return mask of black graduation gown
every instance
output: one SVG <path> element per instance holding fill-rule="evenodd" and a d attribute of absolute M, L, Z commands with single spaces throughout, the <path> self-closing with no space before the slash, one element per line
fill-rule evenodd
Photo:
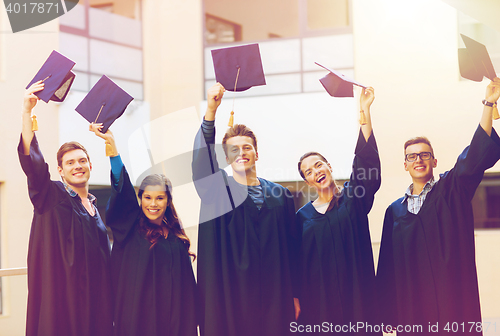
<path fill-rule="evenodd" d="M 114 336 L 135 336 L 139 335 L 156 336 L 197 336 L 197 325 L 195 309 L 196 285 L 190 257 L 182 241 L 172 233 L 165 239 L 161 237 L 153 248 L 140 228 L 139 222 L 142 212 L 135 191 L 125 167 L 123 167 L 117 188 L 112 180 L 112 193 L 106 212 L 106 220 L 113 232 L 114 241 L 111 255 L 113 291 L 115 295 L 115 327 Z"/>
<path fill-rule="evenodd" d="M 373 204 L 375 192 L 379 189 L 381 181 L 380 174 L 380 162 L 376 143 L 373 133 L 367 141 L 360 130 L 350 181 L 345 183 L 343 191 L 334 208 L 324 214 L 317 212 L 312 203 L 308 203 L 297 212 L 298 221 L 303 225 L 300 272 L 301 286 L 300 296 L 301 312 L 298 323 L 304 325 L 321 325 L 324 321 L 334 325 L 329 330 L 335 330 L 335 326 L 343 326 L 356 325 L 360 322 L 373 326 L 377 321 L 374 315 L 376 310 L 375 275 L 372 249 L 367 216 Z M 360 328 L 355 334 L 363 334 L 368 329 Z M 344 334 L 354 330 L 345 328 L 340 333 Z M 325 334 L 318 329 L 315 335 Z"/>
<path fill-rule="evenodd" d="M 50 180 L 50 175 L 35 136 L 31 143 L 29 156 L 23 154 L 21 141 L 18 148 L 18 154 L 22 168 L 27 176 L 29 196 L 34 207 L 34 215 L 31 228 L 28 251 L 28 299 L 26 335 L 97 336 L 108 336 L 112 334 L 112 298 L 109 269 L 110 251 L 106 229 L 96 209 L 96 216 L 91 216 L 84 207 L 78 195 L 71 197 L 61 182 Z"/>
<path fill-rule="evenodd" d="M 494 128 L 490 138 L 479 125 L 470 144 L 459 157 L 453 169 L 443 174 L 427 196 L 417 216 L 407 211 L 407 203 L 402 197 L 389 206 L 385 214 L 377 276 L 377 284 L 381 298 L 380 302 L 385 324 L 394 325 L 423 325 L 423 334 L 428 333 L 429 323 L 433 325 L 439 322 L 439 332 L 443 333 L 447 323 L 464 323 L 466 333 L 462 333 L 462 325 L 456 334 L 469 334 L 470 322 L 481 322 L 481 317 L 475 260 L 474 227 L 471 201 L 486 169 L 492 167 L 500 157 L 500 140 Z"/>
<path fill-rule="evenodd" d="M 300 233 L 295 217 L 293 197 L 289 191 L 278 184 L 259 178 L 264 194 L 265 200 L 260 211 L 247 193 L 246 189 L 220 169 L 215 156 L 214 145 L 206 146 L 201 128 L 196 137 L 193 161 L 193 170 L 195 185 L 202 201 L 201 207 L 199 233 L 197 278 L 200 297 L 200 309 L 201 313 L 200 330 L 202 336 L 276 336 L 289 334 L 290 323 L 294 321 L 294 313 L 292 280 L 296 272 Z"/>

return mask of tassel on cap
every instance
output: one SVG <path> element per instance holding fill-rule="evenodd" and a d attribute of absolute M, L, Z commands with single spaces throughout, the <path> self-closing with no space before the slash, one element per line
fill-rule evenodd
<path fill-rule="evenodd" d="M 114 156 L 115 154 L 113 149 L 111 145 L 107 140 L 105 143 L 106 144 L 105 147 L 106 156 L 111 157 L 109 156 Z"/>
<path fill-rule="evenodd" d="M 234 106 L 235 96 L 233 96 L 233 110 L 231 111 L 229 120 L 228 125 L 229 127 L 233 127 L 234 121 Z M 239 65 L 237 65 L 237 69 L 238 69 L 236 78 L 235 83 L 234 90 L 236 93 L 236 89 L 239 76 L 240 70 L 241 69 Z"/>
<path fill-rule="evenodd" d="M 32 118 L 32 131 L 38 131 L 38 124 L 37 120 L 36 115 L 34 115 L 30 118 Z"/>
<path fill-rule="evenodd" d="M 364 125 L 368 123 L 367 122 L 365 114 L 363 110 L 361 110 L 360 113 L 360 119 L 359 121 L 360 125 Z"/>
<path fill-rule="evenodd" d="M 497 103 L 495 102 L 493 106 L 492 115 L 493 120 L 496 120 L 500 118 L 500 115 L 497 107 Z"/>

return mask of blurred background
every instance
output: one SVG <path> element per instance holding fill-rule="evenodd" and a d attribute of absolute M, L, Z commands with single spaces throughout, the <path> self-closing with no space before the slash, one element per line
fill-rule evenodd
<path fill-rule="evenodd" d="M 221 142 L 234 100 L 235 122 L 247 124 L 256 133 L 259 143 L 258 176 L 286 185 L 295 195 L 297 208 L 316 196 L 302 181 L 296 169 L 298 158 L 307 151 L 319 151 L 330 161 L 339 182 L 349 178 L 355 143 L 358 135 L 359 89 L 353 98 L 333 98 L 326 93 L 318 80 L 326 74 L 314 61 L 339 71 L 374 89 L 376 98 L 372 106 L 372 119 L 382 163 L 382 183 L 369 218 L 376 264 L 385 209 L 392 202 L 403 195 L 411 180 L 404 168 L 403 144 L 408 138 L 423 135 L 431 139 L 438 162 L 436 175 L 452 168 L 458 156 L 469 143 L 480 119 L 487 81 L 479 83 L 460 78 L 456 49 L 464 47 L 459 34 L 464 34 L 486 45 L 496 69 L 500 71 L 500 2 L 484 0 L 183 0 L 81 0 L 75 8 L 58 19 L 28 30 L 12 34 L 4 6 L 0 11 L 0 205 L 0 289 L 0 336 L 24 335 L 27 297 L 26 258 L 33 209 L 28 197 L 26 179 L 19 165 L 16 151 L 21 131 L 21 106 L 24 89 L 53 49 L 76 62 L 76 78 L 70 93 L 63 103 L 39 103 L 35 109 L 39 124 L 38 139 L 54 180 L 58 179 L 55 154 L 61 143 L 72 140 L 79 141 L 88 149 L 93 166 L 90 191 L 97 196 L 102 215 L 109 195 L 109 163 L 101 140 L 88 131 L 88 123 L 73 110 L 104 73 L 136 98 L 111 128 L 117 138 L 119 151 L 135 182 L 151 167 L 167 167 L 166 174 L 173 178 L 175 204 L 194 249 L 197 245 L 199 199 L 190 180 L 190 151 L 206 107 L 205 92 L 215 81 L 210 50 L 242 44 L 259 43 L 267 84 L 241 93 L 227 92 L 217 114 L 217 143 Z M 485 335 L 500 335 L 500 164 L 486 172 L 474 198 L 476 254 L 483 320 L 490 325 Z"/>

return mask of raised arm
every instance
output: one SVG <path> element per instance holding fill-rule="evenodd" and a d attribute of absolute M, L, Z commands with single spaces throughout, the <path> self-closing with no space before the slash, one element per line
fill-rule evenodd
<path fill-rule="evenodd" d="M 91 123 L 89 126 L 89 130 L 93 132 L 99 137 L 105 140 L 105 143 L 110 145 L 112 149 L 112 155 L 110 155 L 110 157 L 114 157 L 119 155 L 114 137 L 114 136 L 110 130 L 108 129 L 106 133 L 101 132 L 103 125 L 102 123 Z"/>
<path fill-rule="evenodd" d="M 483 106 L 483 112 L 480 123 L 476 130 L 470 143 L 459 156 L 453 169 L 441 175 L 440 183 L 448 183 L 446 190 L 451 192 L 460 191 L 466 201 L 470 201 L 473 197 L 476 189 L 483 177 L 484 171 L 492 167 L 500 158 L 500 139 L 492 125 L 492 113 L 493 107 Z M 486 102 L 493 103 L 499 99 L 500 95 L 500 79 L 495 77 L 495 80 L 490 82 L 486 90 Z"/>
<path fill-rule="evenodd" d="M 488 103 L 492 104 L 496 103 L 500 96 L 500 78 L 496 77 L 493 81 L 492 80 L 486 89 L 485 99 Z M 492 127 L 492 115 L 493 107 L 485 104 L 483 108 L 483 113 L 481 118 L 480 125 L 487 134 L 491 137 Z"/>
<path fill-rule="evenodd" d="M 207 93 L 207 108 L 203 122 L 199 132 L 196 136 L 194 145 L 192 169 L 193 169 L 193 178 L 195 182 L 201 179 L 209 176 L 219 171 L 219 166 L 216 160 L 217 160 L 215 144 L 215 131 L 214 122 L 217 109 L 220 104 L 225 91 L 224 87 L 219 83 L 217 83 L 209 89 Z"/>
<path fill-rule="evenodd" d="M 374 91 L 372 87 L 363 88 L 360 97 L 360 107 L 364 112 L 366 119 L 366 123 L 360 127 L 366 142 L 368 140 L 372 132 L 372 128 L 370 108 L 375 98 Z"/>
<path fill-rule="evenodd" d="M 32 140 L 34 136 L 34 132 L 32 128 L 33 124 L 32 120 L 31 115 L 33 109 L 36 105 L 39 99 L 34 93 L 40 91 L 44 89 L 44 84 L 42 81 L 38 81 L 30 86 L 25 92 L 23 101 L 22 110 L 22 147 L 24 155 L 30 155 L 30 145 Z"/>
<path fill-rule="evenodd" d="M 204 119 L 208 121 L 215 121 L 216 112 L 220 104 L 225 91 L 225 89 L 220 83 L 216 83 L 215 85 L 210 88 L 207 92 L 207 108 Z"/>
<path fill-rule="evenodd" d="M 112 229 L 114 237 L 117 242 L 121 242 L 127 237 L 135 222 L 141 210 L 137 198 L 134 187 L 118 153 L 117 147 L 113 133 L 108 129 L 106 133 L 101 133 L 102 124 L 98 124 L 90 123 L 89 130 L 94 132 L 97 136 L 105 140 L 105 143 L 111 145 L 113 153 L 110 157 L 111 171 L 111 196 L 108 202 L 106 210 L 106 224 Z"/>
<path fill-rule="evenodd" d="M 371 105 L 375 99 L 373 87 L 368 87 L 362 91 L 360 99 L 360 108 L 364 111 L 367 123 L 361 126 L 355 150 L 355 156 L 353 162 L 352 171 L 348 187 L 345 191 L 349 197 L 353 197 L 361 206 L 364 213 L 368 213 L 373 205 L 374 195 L 379 188 L 381 183 L 381 169 L 378 149 L 372 129 L 370 110 Z"/>

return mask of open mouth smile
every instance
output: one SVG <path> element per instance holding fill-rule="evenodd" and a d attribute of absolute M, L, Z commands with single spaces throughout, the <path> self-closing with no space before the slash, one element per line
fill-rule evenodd
<path fill-rule="evenodd" d="M 326 179 L 326 175 L 322 174 L 324 175 L 319 176 L 316 180 L 317 183 L 321 183 Z"/>

